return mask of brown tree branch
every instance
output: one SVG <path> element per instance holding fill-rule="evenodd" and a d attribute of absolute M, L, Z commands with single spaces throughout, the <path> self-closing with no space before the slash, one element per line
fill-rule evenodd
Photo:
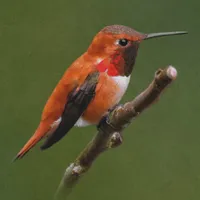
<path fill-rule="evenodd" d="M 66 170 L 57 191 L 56 196 L 57 199 L 65 199 L 79 179 L 84 173 L 88 171 L 91 166 L 93 162 L 101 153 L 110 148 L 119 146 L 122 142 L 122 131 L 144 110 L 157 100 L 162 92 L 177 76 L 177 72 L 175 68 L 171 66 L 169 66 L 164 69 L 157 70 L 155 74 L 154 79 L 150 84 L 147 89 L 140 94 L 132 101 L 128 102 L 121 106 L 117 106 L 114 110 L 108 113 L 107 121 L 101 123 L 97 134 L 89 143 L 76 159 Z"/>

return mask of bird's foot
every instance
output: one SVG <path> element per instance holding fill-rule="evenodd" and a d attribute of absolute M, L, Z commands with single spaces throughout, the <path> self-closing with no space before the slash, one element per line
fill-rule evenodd
<path fill-rule="evenodd" d="M 108 109 L 108 110 L 104 116 L 103 114 L 103 116 L 99 122 L 97 126 L 98 131 L 102 125 L 106 123 L 107 124 L 109 124 L 108 119 L 109 113 L 110 113 L 116 109 L 116 108 L 121 106 L 121 104 L 117 104 L 112 107 L 113 108 Z"/>

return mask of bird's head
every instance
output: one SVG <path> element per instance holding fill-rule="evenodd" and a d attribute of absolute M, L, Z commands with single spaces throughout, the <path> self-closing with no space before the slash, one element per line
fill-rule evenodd
<path fill-rule="evenodd" d="M 166 36 L 186 34 L 187 32 L 183 31 L 169 32 L 155 33 L 145 34 L 138 32 L 131 28 L 126 26 L 120 25 L 112 25 L 104 28 L 95 36 L 90 46 L 89 47 L 87 52 L 91 55 L 98 58 L 100 60 L 106 59 L 108 58 L 110 59 L 110 63 L 115 65 L 115 67 L 119 75 L 123 75 L 128 76 L 131 74 L 136 58 L 138 49 L 141 42 L 148 39 L 153 38 Z"/>

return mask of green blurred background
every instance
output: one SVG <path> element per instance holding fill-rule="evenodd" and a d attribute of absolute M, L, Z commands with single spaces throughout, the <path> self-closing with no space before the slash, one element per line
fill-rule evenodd
<path fill-rule="evenodd" d="M 24 159 L 12 164 L 11 160 L 33 133 L 38 124 L 43 106 L 54 87 L 68 66 L 81 54 L 86 50 L 94 35 L 104 26 L 114 24 L 121 24 L 130 26 L 141 32 L 151 32 L 181 30 L 188 30 L 190 35 L 164 38 L 146 41 L 141 45 L 136 65 L 128 91 L 122 102 L 129 100 L 146 87 L 151 80 L 156 69 L 171 64 L 178 68 L 178 79 L 166 91 L 159 102 L 144 113 L 125 131 L 124 142 L 121 147 L 104 153 L 95 163 L 87 175 L 82 179 L 74 190 L 69 199 L 74 200 L 78 199 L 113 200 L 129 199 L 146 200 L 199 200 L 200 196 L 200 134 L 199 130 L 200 72 L 199 46 L 200 28 L 199 24 L 200 16 L 200 3 L 196 0 L 126 0 L 120 1 L 100 0 L 74 1 L 60 0 L 55 1 L 51 0 L 0 0 L 0 9 L 0 122 L 0 153 L 1 157 L 0 166 L 0 199 L 7 200 L 48 200 L 52 199 L 65 168 L 78 154 L 93 136 L 95 132 L 95 127 L 75 128 L 61 141 L 47 151 L 41 152 L 37 145 Z"/>

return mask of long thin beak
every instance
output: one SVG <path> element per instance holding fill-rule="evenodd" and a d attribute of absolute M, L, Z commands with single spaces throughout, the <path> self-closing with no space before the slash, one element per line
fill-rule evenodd
<path fill-rule="evenodd" d="M 175 31 L 173 32 L 165 32 L 155 33 L 145 34 L 144 40 L 151 39 L 152 38 L 161 37 L 175 35 L 181 35 L 189 33 L 185 31 Z"/>

